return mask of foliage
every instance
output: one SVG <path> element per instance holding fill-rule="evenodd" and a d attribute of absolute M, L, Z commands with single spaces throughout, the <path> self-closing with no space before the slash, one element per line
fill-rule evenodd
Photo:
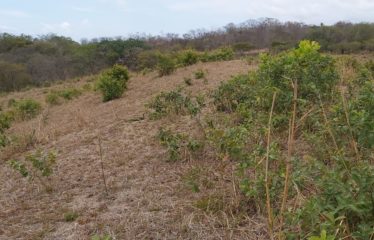
<path fill-rule="evenodd" d="M 201 57 L 201 61 L 204 62 L 225 61 L 232 60 L 234 57 L 234 52 L 232 48 L 228 47 L 224 47 L 210 52 L 205 52 Z"/>
<path fill-rule="evenodd" d="M 64 220 L 67 222 L 74 222 L 79 216 L 80 215 L 76 212 L 74 211 L 70 211 L 65 213 L 64 214 Z"/>
<path fill-rule="evenodd" d="M 126 68 L 119 65 L 114 65 L 111 69 L 104 71 L 99 78 L 97 83 L 97 87 L 102 93 L 103 97 L 103 101 L 106 102 L 115 99 L 120 98 L 123 94 L 127 87 L 127 83 L 129 79 L 129 74 L 127 69 Z"/>
<path fill-rule="evenodd" d="M 16 101 L 13 107 L 14 109 L 14 113 L 16 117 L 22 120 L 27 120 L 31 119 L 35 117 L 41 112 L 42 108 L 40 103 L 32 99 L 23 99 Z"/>
<path fill-rule="evenodd" d="M 189 66 L 195 64 L 199 61 L 200 55 L 200 53 L 194 50 L 190 49 L 189 50 L 185 50 L 178 53 L 177 57 L 177 61 L 179 65 L 184 66 Z"/>
<path fill-rule="evenodd" d="M 205 74 L 204 70 L 200 69 L 198 70 L 194 73 L 195 77 L 195 79 L 201 79 L 205 78 Z"/>
<path fill-rule="evenodd" d="M 62 98 L 66 100 L 73 100 L 71 99 L 78 98 L 82 93 L 83 92 L 79 89 L 75 88 L 66 88 L 68 89 L 61 90 L 55 91 L 57 90 L 52 90 L 46 97 L 46 102 L 51 105 L 57 105 L 61 104 L 60 98 Z"/>
<path fill-rule="evenodd" d="M 187 95 L 182 93 L 182 88 L 175 91 L 166 92 L 162 92 L 151 100 L 152 101 L 146 105 L 151 111 L 149 116 L 153 119 L 158 119 L 171 114 L 180 115 L 185 115 L 189 114 L 194 116 L 200 112 L 201 108 L 204 104 L 202 99 L 197 97 L 194 99 Z"/>
<path fill-rule="evenodd" d="M 197 156 L 195 154 L 202 150 L 203 146 L 199 141 L 192 139 L 185 135 L 178 133 L 174 134 L 169 130 L 165 130 L 161 128 L 159 131 L 157 136 L 162 146 L 166 147 L 169 155 L 169 161 L 174 162 L 180 160 L 187 160 Z"/>
<path fill-rule="evenodd" d="M 159 75 L 160 77 L 165 76 L 172 74 L 175 70 L 176 69 L 176 65 L 175 61 L 172 57 L 165 55 L 159 55 L 158 66 L 157 65 Z"/>
<path fill-rule="evenodd" d="M 53 151 L 47 152 L 43 152 L 40 150 L 38 150 L 34 153 L 26 155 L 24 161 L 18 160 L 12 160 L 8 161 L 11 168 L 20 173 L 22 177 L 27 177 L 31 180 L 37 179 L 47 190 L 51 189 L 48 182 L 48 178 L 53 174 L 53 168 L 56 162 L 56 155 Z"/>

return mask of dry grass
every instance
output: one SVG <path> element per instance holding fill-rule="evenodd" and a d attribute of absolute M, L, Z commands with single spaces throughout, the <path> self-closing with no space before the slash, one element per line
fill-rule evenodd
<path fill-rule="evenodd" d="M 188 117 L 181 117 L 156 121 L 141 118 L 146 110 L 144 104 L 161 91 L 171 90 L 182 84 L 185 77 L 191 77 L 197 69 L 207 70 L 207 82 L 196 81 L 186 89 L 195 94 L 213 89 L 221 82 L 229 79 L 231 75 L 248 72 L 249 67 L 242 61 L 199 64 L 178 70 L 171 76 L 159 78 L 153 73 L 143 76 L 133 76 L 129 84 L 129 89 L 121 99 L 105 103 L 101 103 L 101 96 L 93 92 L 86 93 L 79 98 L 58 106 L 51 107 L 40 117 L 27 122 L 16 123 L 10 130 L 11 135 L 26 136 L 35 131 L 31 146 L 21 142 L 19 147 L 8 148 L 1 152 L 0 171 L 0 239 L 88 239 L 95 234 L 109 234 L 115 239 L 266 239 L 266 220 L 256 216 L 251 210 L 250 203 L 245 202 L 236 188 L 237 184 L 231 164 L 223 165 L 214 159 L 203 159 L 193 162 L 167 163 L 164 151 L 154 138 L 160 126 L 165 125 L 187 132 L 196 131 L 196 124 Z M 12 171 L 5 163 L 6 159 L 19 157 L 36 148 L 50 150 L 54 149 L 58 152 L 56 172 L 49 180 L 54 190 L 48 194 L 36 185 L 28 182 Z M 205 168 L 207 181 L 215 186 L 194 194 L 183 182 L 183 178 L 193 167 Z M 33 89 L 28 91 L 6 95 L 0 98 L 0 102 L 6 102 L 11 98 L 19 98 L 26 97 L 44 101 L 46 89 Z M 225 203 L 213 213 L 196 207 L 196 202 L 214 196 Z M 108 195 L 107 197 L 103 188 L 99 149 L 96 141 L 100 135 Z M 79 216 L 75 222 L 64 222 L 64 214 L 70 211 L 77 212 Z M 134 122 L 130 119 L 141 119 Z"/>

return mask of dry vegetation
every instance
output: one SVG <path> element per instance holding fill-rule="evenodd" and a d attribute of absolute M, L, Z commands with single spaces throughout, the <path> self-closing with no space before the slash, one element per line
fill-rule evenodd
<path fill-rule="evenodd" d="M 115 239 L 263 239 L 266 233 L 262 217 L 255 216 L 249 205 L 244 206 L 238 189 L 230 187 L 237 185 L 237 180 L 231 166 L 204 154 L 197 160 L 169 163 L 164 149 L 155 137 L 160 127 L 166 125 L 181 132 L 201 134 L 194 120 L 187 116 L 173 117 L 153 121 L 147 118 L 145 104 L 162 91 L 169 91 L 184 85 L 184 78 L 194 78 L 194 73 L 201 70 L 206 72 L 206 81 L 199 79 L 186 88 L 194 95 L 215 89 L 219 84 L 234 75 L 245 73 L 254 66 L 249 66 L 243 61 L 235 61 L 199 64 L 177 70 L 173 75 L 159 78 L 155 72 L 144 76 L 133 75 L 128 85 L 128 89 L 122 98 L 111 102 L 103 103 L 99 94 L 91 91 L 84 92 L 79 98 L 52 106 L 44 103 L 46 95 L 53 90 L 59 90 L 69 87 L 81 88 L 92 78 L 84 79 L 78 82 L 8 94 L 0 98 L 0 102 L 5 107 L 10 99 L 30 98 L 43 103 L 43 112 L 32 120 L 15 123 L 8 131 L 13 136 L 17 136 L 17 142 L 1 150 L 0 177 L 1 184 L 0 201 L 0 235 L 2 239 L 89 239 L 94 236 L 110 236 Z M 48 193 L 36 180 L 31 182 L 17 174 L 5 163 L 9 159 L 20 159 L 28 153 L 33 153 L 36 148 L 45 151 L 55 151 L 57 155 L 54 173 L 47 179 L 52 188 Z M 99 139 L 101 139 L 103 163 L 108 191 L 106 196 L 101 170 Z M 203 181 L 206 190 L 198 192 L 191 192 L 192 181 Z M 244 210 L 240 215 L 236 214 L 240 207 Z"/>

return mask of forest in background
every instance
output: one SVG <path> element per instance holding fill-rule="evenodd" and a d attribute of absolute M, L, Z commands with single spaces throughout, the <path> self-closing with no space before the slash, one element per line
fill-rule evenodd
<path fill-rule="evenodd" d="M 374 23 L 356 23 L 340 22 L 330 26 L 323 25 L 313 26 L 297 22 L 287 22 L 283 23 L 274 19 L 264 19 L 262 20 L 249 20 L 240 24 L 229 24 L 222 28 L 208 31 L 203 29 L 190 31 L 182 36 L 175 34 L 166 34 L 162 36 L 153 36 L 141 34 L 133 35 L 126 38 L 119 37 L 115 38 L 102 38 L 87 40 L 83 40 L 79 43 L 67 37 L 52 35 L 34 37 L 26 35 L 14 35 L 6 33 L 0 34 L 0 92 L 5 92 L 19 90 L 27 86 L 42 86 L 52 82 L 96 73 L 116 63 L 120 63 L 127 66 L 130 70 L 137 71 L 154 67 L 164 59 L 163 55 L 167 55 L 188 49 L 204 52 L 212 51 L 224 47 L 229 47 L 238 55 L 243 55 L 257 49 L 267 49 L 273 52 L 277 52 L 294 47 L 300 40 L 305 39 L 317 41 L 321 44 L 321 51 L 343 54 L 366 52 L 374 51 Z"/>

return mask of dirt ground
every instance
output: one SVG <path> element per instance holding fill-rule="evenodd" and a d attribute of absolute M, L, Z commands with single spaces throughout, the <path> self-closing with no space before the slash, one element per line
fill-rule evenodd
<path fill-rule="evenodd" d="M 89 239 L 93 236 L 110 236 L 114 239 L 266 239 L 264 220 L 251 211 L 250 203 L 242 203 L 232 164 L 225 164 L 211 157 L 202 156 L 199 160 L 195 160 L 172 163 L 167 161 L 165 150 L 155 138 L 159 128 L 165 126 L 183 132 L 198 132 L 195 122 L 188 116 L 171 117 L 155 121 L 148 119 L 145 115 L 146 109 L 145 105 L 154 96 L 162 91 L 172 90 L 184 84 L 184 77 L 191 77 L 193 85 L 185 88 L 193 94 L 207 93 L 234 75 L 247 72 L 254 67 L 239 59 L 235 61 L 199 64 L 178 70 L 170 76 L 159 78 L 155 72 L 145 75 L 133 75 L 130 80 L 128 89 L 122 98 L 111 102 L 103 103 L 100 94 L 92 91 L 85 93 L 79 98 L 58 106 L 44 107 L 43 114 L 32 120 L 14 124 L 9 132 L 23 139 L 34 138 L 32 145 L 20 146 L 2 150 L 0 154 L 0 239 Z M 45 151 L 53 150 L 57 152 L 57 163 L 49 182 L 54 190 L 47 192 L 36 182 L 31 182 L 22 177 L 8 166 L 6 160 L 19 158 L 39 148 Z M 33 98 L 43 102 L 48 89 L 39 88 L 0 97 L 0 103 L 5 103 L 12 98 Z M 203 191 L 193 192 L 186 184 L 185 177 L 194 172 L 199 172 L 199 178 L 205 178 L 211 183 Z M 209 199 L 213 196 L 223 202 L 225 211 L 208 212 L 199 208 L 196 203 L 203 199 Z M 101 138 L 104 171 L 109 194 L 106 195 L 102 178 L 98 139 Z M 194 79 L 194 74 L 200 68 L 207 72 L 207 81 Z M 71 222 L 65 221 L 64 214 L 71 211 L 78 213 L 78 218 Z M 84 80 L 71 84 L 84 84 Z M 238 208 L 249 210 L 239 212 Z"/>

